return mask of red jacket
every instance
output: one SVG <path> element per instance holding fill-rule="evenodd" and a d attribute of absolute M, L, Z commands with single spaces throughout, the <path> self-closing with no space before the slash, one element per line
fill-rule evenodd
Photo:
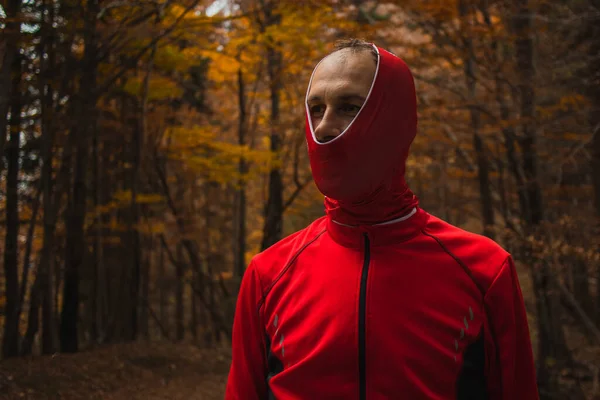
<path fill-rule="evenodd" d="M 307 110 L 306 138 L 313 176 L 320 191 L 324 194 L 327 215 L 254 257 L 241 284 L 233 330 L 233 357 L 226 394 L 226 400 L 399 399 L 471 399 L 534 400 L 538 398 L 527 319 L 514 265 L 509 254 L 489 239 L 456 228 L 423 211 L 404 178 L 406 156 L 417 129 L 417 109 L 414 82 L 406 63 L 390 53 L 374 46 L 377 53 L 375 77 L 364 105 L 349 126 L 329 143 L 318 142 Z M 319 87 L 329 86 L 331 93 L 353 86 L 323 79 Z"/>
<path fill-rule="evenodd" d="M 254 258 L 244 277 L 239 296 L 233 331 L 233 359 L 227 387 L 226 400 L 276 399 L 280 400 L 311 399 L 478 399 L 529 400 L 538 398 L 527 319 L 514 265 L 510 255 L 491 240 L 456 228 L 418 208 L 415 215 L 404 221 L 387 225 L 353 228 L 337 224 L 327 217 L 319 219 L 305 229 L 285 239 Z"/>

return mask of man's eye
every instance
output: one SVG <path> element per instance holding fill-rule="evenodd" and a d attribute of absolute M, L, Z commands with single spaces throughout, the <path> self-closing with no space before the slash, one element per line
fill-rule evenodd
<path fill-rule="evenodd" d="M 357 114 L 361 108 L 361 106 L 359 106 L 352 104 L 345 104 L 340 107 L 340 109 L 341 111 L 348 114 Z"/>
<path fill-rule="evenodd" d="M 310 111 L 311 115 L 316 116 L 323 114 L 324 110 L 324 107 L 321 105 L 310 106 Z"/>

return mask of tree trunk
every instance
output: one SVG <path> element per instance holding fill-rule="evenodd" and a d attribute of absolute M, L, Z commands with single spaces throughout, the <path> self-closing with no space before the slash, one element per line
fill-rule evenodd
<path fill-rule="evenodd" d="M 133 139 L 130 145 L 131 159 L 130 184 L 131 194 L 131 198 L 129 214 L 129 237 L 131 261 L 129 265 L 131 269 L 129 295 L 130 300 L 128 320 L 131 326 L 127 331 L 127 340 L 135 340 L 137 336 L 138 326 L 138 309 L 139 303 L 141 260 L 140 237 L 138 228 L 139 220 L 139 206 L 137 202 L 139 161 L 140 154 L 141 132 L 141 123 L 137 122 L 143 116 L 138 114 L 135 125 L 132 130 L 133 134 Z"/>
<path fill-rule="evenodd" d="M 209 181 L 204 185 L 206 202 L 204 208 L 205 228 L 206 232 L 210 232 L 214 228 L 212 217 L 214 213 L 211 208 L 212 203 L 212 195 L 215 184 Z M 208 276 L 210 280 L 212 275 L 211 271 L 213 260 L 213 248 L 209 235 L 207 234 L 204 241 L 204 251 Z M 206 296 L 207 300 L 206 304 L 204 304 L 207 310 L 213 310 L 213 305 L 212 298 L 213 294 L 212 285 L 203 286 L 200 282 L 195 281 L 196 291 L 202 291 L 202 294 Z M 204 345 L 209 347 L 213 345 L 213 339 L 212 330 L 214 326 L 210 323 L 212 320 L 206 320 L 206 324 L 204 326 Z"/>
<path fill-rule="evenodd" d="M 17 314 L 17 320 L 20 321 L 21 315 L 25 300 L 25 294 L 27 290 L 31 261 L 31 256 L 33 244 L 35 227 L 37 223 L 38 215 L 41 201 L 41 188 L 38 188 L 33 206 L 32 215 L 29 224 L 27 235 L 25 253 L 23 257 L 23 263 L 20 287 Z"/>
<path fill-rule="evenodd" d="M 47 63 L 40 57 L 40 85 L 43 95 L 41 104 L 42 156 L 42 167 L 41 176 L 44 214 L 43 219 L 44 234 L 42 248 L 38 265 L 38 274 L 36 278 L 37 290 L 31 292 L 38 297 L 37 303 L 42 303 L 42 324 L 43 328 L 42 341 L 42 353 L 51 354 L 56 351 L 57 343 L 54 292 L 54 270 L 53 266 L 55 230 L 60 197 L 62 193 L 62 185 L 57 185 L 56 191 L 53 195 L 53 149 L 55 132 L 53 127 L 54 93 L 51 77 L 54 72 L 56 53 L 54 46 L 54 32 L 52 25 L 55 20 L 54 6 L 45 4 L 48 14 L 48 20 L 42 25 L 42 40 L 44 49 L 40 54 L 48 54 Z M 69 166 L 72 148 L 67 144 L 58 180 L 63 181 Z M 33 328 L 36 332 L 38 322 L 36 320 Z M 29 324 L 34 323 L 30 318 Z M 33 312 L 36 316 L 38 311 Z"/>
<path fill-rule="evenodd" d="M 247 172 L 247 166 L 242 152 L 239 162 L 238 169 L 241 178 L 239 179 L 235 197 L 236 212 L 234 222 L 235 220 L 234 266 L 234 274 L 240 281 L 245 271 L 246 235 L 246 204 L 245 175 Z M 241 67 L 238 71 L 238 102 L 239 114 L 238 137 L 238 144 L 245 147 L 246 141 L 246 135 L 247 119 L 245 86 L 244 79 Z"/>
<path fill-rule="evenodd" d="M 516 7 L 514 19 L 514 27 L 517 37 L 515 42 L 517 66 L 519 77 L 519 87 L 522 127 L 523 134 L 520 142 L 522 150 L 523 170 L 525 177 L 525 185 L 528 201 L 528 208 L 525 214 L 527 226 L 538 226 L 543 218 L 543 207 L 538 170 L 537 135 L 535 120 L 535 97 L 534 82 L 536 71 L 534 63 L 533 34 L 532 12 L 529 8 L 529 0 L 514 0 Z"/>
<path fill-rule="evenodd" d="M 589 30 L 591 42 L 589 48 L 589 54 L 588 75 L 591 80 L 586 87 L 588 91 L 588 97 L 592 106 L 589 114 L 589 118 L 593 136 L 591 146 L 592 160 L 591 158 L 592 170 L 592 175 L 594 191 L 594 206 L 596 214 L 596 222 L 595 231 L 596 237 L 600 237 L 600 111 L 600 29 L 597 23 L 599 18 L 591 19 Z M 596 325 L 600 327 L 600 284 L 596 284 L 596 312 L 595 319 Z M 593 6 L 596 15 L 600 15 L 600 2 L 596 1 Z M 596 281 L 600 283 L 600 261 L 597 265 Z M 600 253 L 600 242 L 597 246 L 597 252 Z"/>
<path fill-rule="evenodd" d="M 141 303 L 140 298 L 142 258 L 141 251 L 141 240 L 138 226 L 139 224 L 139 205 L 137 202 L 137 197 L 139 189 L 139 174 L 141 162 L 143 142 L 146 129 L 146 119 L 148 99 L 149 81 L 153 66 L 153 61 L 156 50 L 156 44 L 153 45 L 143 82 L 141 97 L 138 104 L 136 123 L 132 130 L 133 132 L 133 139 L 130 146 L 131 156 L 131 170 L 130 181 L 131 195 L 129 228 L 131 251 L 131 264 L 132 270 L 130 286 L 131 307 L 130 314 L 130 319 L 131 325 L 129 340 L 135 340 L 137 336 L 139 328 L 139 312 Z"/>
<path fill-rule="evenodd" d="M 179 242 L 177 245 L 177 254 L 175 267 L 176 269 L 176 308 L 175 312 L 176 326 L 176 340 L 181 342 L 184 338 L 184 289 L 184 268 L 183 245 Z"/>
<path fill-rule="evenodd" d="M 502 131 L 509 169 L 515 180 L 517 193 L 519 201 L 519 210 L 523 211 L 527 209 L 527 204 L 524 183 L 523 172 L 517 156 L 515 146 L 516 136 L 515 129 L 511 126 L 510 121 L 512 117 L 506 98 L 504 78 L 502 71 L 502 64 L 511 57 L 509 50 L 509 46 L 503 45 L 500 52 L 498 48 L 498 40 L 493 36 L 491 43 L 492 62 L 495 63 L 493 73 L 495 88 L 495 97 L 499 107 L 500 115 L 500 120 L 503 126 Z M 506 199 L 506 187 L 504 179 L 500 174 L 499 183 L 503 188 L 500 194 L 500 199 L 502 203 L 502 210 L 504 221 L 508 222 L 511 208 Z M 493 33 L 492 20 L 490 14 L 490 9 L 489 0 L 483 0 L 479 5 L 485 23 Z M 499 168 L 505 167 L 499 160 Z"/>
<path fill-rule="evenodd" d="M 471 103 L 470 114 L 474 148 L 476 153 L 478 169 L 478 176 L 482 216 L 483 222 L 483 234 L 493 239 L 495 238 L 494 230 L 495 222 L 489 174 L 489 158 L 483 140 L 480 135 L 480 117 L 479 113 L 474 106 L 477 101 L 474 51 L 469 31 L 465 37 L 465 49 L 464 70 L 469 101 Z M 462 24 L 465 24 L 468 17 L 468 8 L 465 0 L 460 0 L 458 6 Z"/>
<path fill-rule="evenodd" d="M 503 50 L 500 54 L 498 50 L 498 41 L 493 38 L 491 46 L 494 61 L 496 64 L 494 67 L 495 97 L 499 107 L 500 115 L 500 120 L 503 126 L 502 131 L 507 159 L 510 172 L 515 180 L 517 193 L 519 201 L 519 210 L 524 211 L 527 209 L 527 204 L 524 183 L 523 173 L 516 152 L 515 145 L 516 135 L 515 130 L 509 122 L 511 118 L 511 111 L 507 103 L 506 98 L 505 84 L 503 80 L 502 65 L 510 56 L 508 46 L 503 46 Z M 481 9 L 487 26 L 492 29 L 491 17 L 490 17 L 488 0 L 484 0 Z M 505 221 L 507 221 L 509 216 L 510 206 L 506 203 L 503 207 Z M 501 197 L 503 200 L 507 197 L 502 192 Z"/>
<path fill-rule="evenodd" d="M 194 291 L 193 287 L 196 283 L 197 275 L 195 271 L 192 274 L 192 282 L 190 282 L 190 333 L 193 339 L 196 341 L 198 337 L 198 323 L 197 316 L 198 312 L 197 307 L 197 296 Z"/>
<path fill-rule="evenodd" d="M 87 195 L 88 141 L 92 135 L 96 121 L 95 114 L 96 98 L 97 94 L 95 90 L 97 65 L 96 22 L 96 17 L 98 13 L 98 0 L 88 0 L 84 14 L 84 40 L 85 46 L 80 85 L 80 92 L 78 98 L 80 109 L 76 126 L 72 127 L 71 133 L 74 137 L 76 148 L 75 174 L 72 201 L 69 208 L 66 227 L 67 231 L 66 254 L 64 275 L 63 302 L 61 313 L 60 340 L 62 352 L 78 352 L 78 342 L 79 276 L 85 247 L 85 236 L 84 225 Z"/>
<path fill-rule="evenodd" d="M 52 170 L 53 148 L 53 130 L 49 125 L 44 124 L 42 130 L 43 163 L 42 168 L 42 185 L 44 214 L 43 219 L 43 242 L 38 264 L 38 276 L 35 281 L 39 286 L 39 298 L 41 296 L 43 329 L 42 342 L 42 353 L 49 354 L 56 352 L 57 345 L 56 314 L 55 306 L 59 303 L 55 301 L 55 285 L 56 281 L 54 264 L 55 246 L 55 236 L 60 200 L 63 194 L 64 187 L 67 185 L 70 166 L 72 147 L 68 144 L 64 151 L 61 167 L 58 174 L 56 188 L 53 190 Z"/>
<path fill-rule="evenodd" d="M 135 225 L 139 225 L 139 205 L 136 198 L 138 190 L 140 169 L 143 164 L 143 151 L 147 129 L 148 96 L 150 79 L 154 65 L 154 60 L 157 48 L 157 43 L 153 44 L 147 64 L 142 89 L 138 119 L 139 125 L 136 131 L 135 141 L 137 145 L 134 151 L 135 157 L 133 165 L 132 192 L 132 211 L 134 211 L 134 217 Z M 137 303 L 140 310 L 140 328 L 144 336 L 148 338 L 148 323 L 149 291 L 148 284 L 150 263 L 151 257 L 147 257 L 146 261 L 141 266 L 142 252 L 140 242 L 141 240 L 139 231 L 136 226 L 135 232 L 137 245 L 136 253 L 136 257 L 138 264 L 137 272 L 134 267 L 134 276 L 139 275 L 139 280 L 138 291 L 141 284 L 142 296 L 136 296 L 133 298 L 138 299 Z"/>
<path fill-rule="evenodd" d="M 141 266 L 141 271 L 140 275 L 141 281 L 141 294 L 139 304 L 140 309 L 139 318 L 139 334 L 148 340 L 150 336 L 149 327 L 149 310 L 152 305 L 150 301 L 150 280 L 153 256 L 153 237 L 149 236 L 147 240 L 143 241 L 146 243 L 145 251 L 146 255 L 143 259 Z"/>
<path fill-rule="evenodd" d="M 581 307 L 587 315 L 592 316 L 594 311 L 593 300 L 590 291 L 588 267 L 587 261 L 576 255 L 573 255 L 568 262 L 572 265 L 569 269 L 573 286 L 572 289 L 573 295 Z"/>
<path fill-rule="evenodd" d="M 21 344 L 21 356 L 27 356 L 32 354 L 33 343 L 36 335 L 39 329 L 39 314 L 41 286 L 41 277 L 38 273 L 34 282 L 30 289 L 29 304 L 29 308 L 27 330 Z"/>
<path fill-rule="evenodd" d="M 8 145 L 6 151 L 8 161 L 6 183 L 6 230 L 4 254 L 4 263 L 6 303 L 5 310 L 4 331 L 2 347 L 2 351 L 4 358 L 19 356 L 19 321 L 18 317 L 19 309 L 18 249 L 19 223 L 19 199 L 18 192 L 19 162 L 21 127 L 21 57 L 13 58 L 11 90 L 12 96 L 10 108 L 10 133 Z"/>
<path fill-rule="evenodd" d="M 6 17 L 4 29 L 0 32 L 0 40 L 5 43 L 3 58 L 0 67 L 0 88 L 4 88 L 0 93 L 0 175 L 4 167 L 2 160 L 4 153 L 4 149 L 6 142 L 6 130 L 8 123 L 8 112 L 12 95 L 12 91 L 13 85 L 10 83 L 15 79 L 12 75 L 15 70 L 14 64 L 19 56 L 19 40 L 21 32 L 21 6 L 22 0 L 7 0 L 4 7 Z"/>
<path fill-rule="evenodd" d="M 42 347 L 42 353 L 51 354 L 55 352 L 57 344 L 54 293 L 54 256 L 55 234 L 59 200 L 61 198 L 63 182 L 67 180 L 71 150 L 70 145 L 66 148 L 58 178 L 61 185 L 57 184 L 53 194 L 52 171 L 52 149 L 53 135 L 47 125 L 42 128 L 43 134 L 43 140 L 42 144 L 43 150 L 42 180 L 43 204 L 44 211 L 43 220 L 43 242 L 38 264 L 38 272 L 35 284 L 39 286 L 36 296 L 41 297 L 43 326 Z M 32 313 L 32 305 L 29 312 Z M 37 331 L 37 320 L 35 323 Z M 32 321 L 30 316 L 30 325 Z M 34 292 L 32 288 L 32 296 Z"/>
<path fill-rule="evenodd" d="M 50 124 L 52 120 L 51 115 L 53 108 L 53 87 L 51 83 L 51 78 L 55 61 L 54 40 L 54 32 L 52 28 L 55 14 L 54 7 L 48 7 L 47 0 L 43 0 L 40 9 L 41 15 L 39 53 L 39 71 L 38 78 L 40 94 L 41 130 L 41 148 L 42 169 L 38 191 L 34 205 L 31 221 L 28 232 L 27 245 L 24 257 L 22 275 L 18 315 L 19 321 L 24 304 L 24 299 L 28 284 L 28 279 L 31 262 L 31 254 L 36 223 L 45 184 L 44 175 L 47 162 L 47 142 L 52 140 Z M 35 294 L 36 298 L 35 307 L 39 307 L 40 283 L 33 282 L 37 284 Z M 39 317 L 39 310 L 35 309 L 34 314 Z M 42 273 L 38 270 L 36 274 L 36 282 L 38 276 Z M 35 334 L 38 329 L 36 320 Z M 35 291 L 31 290 L 32 296 Z"/>
<path fill-rule="evenodd" d="M 279 131 L 280 113 L 281 69 L 282 57 L 280 52 L 275 48 L 273 44 L 267 44 L 267 66 L 270 84 L 271 109 L 270 118 L 270 148 L 273 160 L 269 177 L 269 186 L 267 202 L 264 213 L 265 219 L 263 231 L 263 237 L 260 250 L 264 250 L 280 240 L 282 236 L 283 214 L 284 209 L 283 204 L 283 186 L 281 169 L 279 163 L 279 153 L 281 149 L 281 134 Z M 265 31 L 267 27 L 280 23 L 281 16 L 273 12 L 272 5 L 264 6 L 265 20 L 262 26 L 262 30 Z"/>
<path fill-rule="evenodd" d="M 598 121 L 594 131 L 596 132 L 593 145 L 593 168 L 592 173 L 594 177 L 595 195 L 597 218 L 596 225 L 596 237 L 600 237 L 600 119 L 596 112 L 596 117 Z M 600 284 L 596 284 L 596 312 L 595 321 L 597 326 L 600 327 Z M 597 262 L 596 281 L 600 283 L 600 262 Z M 600 253 L 600 243 L 597 246 L 597 253 Z M 600 100 L 597 105 L 600 109 Z"/>
<path fill-rule="evenodd" d="M 124 341 L 131 337 L 131 330 L 132 326 L 131 319 L 131 282 L 133 270 L 130 266 L 132 258 L 130 229 L 126 231 L 118 233 L 120 243 L 107 249 L 106 253 L 107 279 L 107 294 L 109 298 L 109 309 L 107 314 L 109 318 L 108 340 L 113 343 Z M 132 110 L 131 96 L 123 91 L 115 99 L 119 113 L 118 120 L 122 129 L 122 134 L 117 142 L 119 147 L 124 150 L 118 152 L 116 157 L 106 154 L 105 164 L 112 164 L 114 172 L 111 178 L 116 182 L 105 187 L 105 198 L 110 199 L 114 192 L 130 190 L 131 181 L 129 171 L 131 160 L 131 142 L 130 129 L 136 127 L 135 122 L 136 110 Z M 122 207 L 112 211 L 111 219 L 129 224 L 131 215 L 130 208 Z M 123 255 L 128 262 L 121 268 Z M 124 77 L 119 83 L 120 88 L 126 83 Z M 115 152 L 117 148 L 113 148 L 108 151 Z M 116 160 L 111 162 L 111 157 Z"/>
<path fill-rule="evenodd" d="M 541 232 L 539 228 L 544 216 L 537 162 L 537 135 L 535 109 L 536 100 L 534 87 L 536 74 L 534 61 L 532 13 L 529 4 L 529 0 L 513 0 L 513 27 L 515 35 L 516 64 L 519 80 L 518 85 L 520 97 L 521 125 L 523 134 L 520 145 L 522 150 L 525 190 L 528 202 L 526 210 L 521 210 L 524 217 L 525 238 L 531 235 L 539 236 Z M 533 285 L 536 298 L 538 338 L 538 380 L 541 398 L 552 398 L 558 391 L 559 372 L 565 361 L 569 363 L 570 353 L 567 347 L 562 325 L 560 319 L 560 304 L 555 280 L 547 260 L 534 254 L 531 243 L 525 241 L 523 250 L 524 260 L 529 265 L 533 280 Z"/>
<path fill-rule="evenodd" d="M 93 259 L 93 278 L 91 296 L 91 327 L 90 334 L 92 342 L 97 343 L 100 341 L 100 332 L 102 329 L 102 323 L 100 307 L 102 303 L 99 297 L 102 290 L 102 237 L 102 220 L 101 215 L 98 209 L 101 203 L 101 194 L 102 186 L 100 183 L 100 144 L 98 128 L 93 131 L 92 148 L 92 164 L 93 180 L 94 184 L 93 188 L 94 222 Z"/>
<path fill-rule="evenodd" d="M 171 325 L 169 318 L 167 301 L 168 297 L 166 281 L 167 281 L 165 266 L 164 248 L 162 244 L 160 247 L 158 271 L 158 281 L 157 281 L 159 293 L 159 312 L 160 324 L 165 327 L 166 332 L 168 332 Z"/>
<path fill-rule="evenodd" d="M 72 147 L 68 144 L 64 151 L 61 167 L 58 173 L 56 188 L 53 193 L 52 172 L 52 163 L 53 155 L 52 148 L 54 135 L 50 123 L 51 118 L 47 115 L 52 111 L 47 99 L 42 104 L 42 157 L 43 161 L 41 176 L 44 214 L 43 215 L 43 243 L 38 262 L 36 278 L 30 290 L 29 310 L 27 331 L 22 344 L 22 355 L 31 355 L 35 335 L 39 332 L 39 308 L 42 304 L 42 354 L 51 354 L 55 352 L 57 347 L 55 309 L 55 303 L 54 294 L 58 292 L 54 287 L 54 254 L 55 232 L 59 201 L 68 177 Z M 53 93 L 48 86 L 47 93 Z"/>
<path fill-rule="evenodd" d="M 511 117 L 510 109 L 506 103 L 504 84 L 498 75 L 496 78 L 496 99 L 499 104 L 500 110 L 500 117 L 506 127 L 502 129 L 503 136 L 507 159 L 510 172 L 514 178 L 519 202 L 519 209 L 521 212 L 522 219 L 524 220 L 524 213 L 528 207 L 527 197 L 525 191 L 524 181 L 522 168 L 518 159 L 515 146 L 516 134 L 514 128 L 510 127 L 508 123 Z"/>
<path fill-rule="evenodd" d="M 58 276 L 58 271 L 61 271 L 61 265 L 64 261 L 64 257 L 55 257 L 52 261 L 53 265 L 51 271 L 53 275 L 53 299 L 54 309 L 53 314 L 57 320 L 55 321 L 53 326 L 56 330 L 57 346 L 59 345 L 60 313 L 61 315 L 60 304 L 60 298 L 63 281 Z M 60 250 L 58 253 L 62 252 L 64 255 L 64 245 L 59 245 L 58 249 Z"/>

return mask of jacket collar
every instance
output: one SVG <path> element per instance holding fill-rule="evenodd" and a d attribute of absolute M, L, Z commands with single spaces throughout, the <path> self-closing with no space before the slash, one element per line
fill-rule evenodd
<path fill-rule="evenodd" d="M 356 248 L 360 248 L 364 247 L 365 239 L 365 233 L 369 239 L 370 246 L 381 246 L 390 245 L 406 241 L 418 235 L 429 219 L 429 214 L 417 206 L 412 212 L 405 216 L 391 221 L 374 225 L 360 225 L 354 226 L 342 224 L 333 220 L 329 215 L 327 218 L 327 230 L 333 240 L 345 247 Z"/>

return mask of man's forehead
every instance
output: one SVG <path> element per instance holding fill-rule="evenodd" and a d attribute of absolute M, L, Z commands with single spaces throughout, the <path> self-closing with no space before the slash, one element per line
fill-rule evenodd
<path fill-rule="evenodd" d="M 376 67 L 369 53 L 365 52 L 355 53 L 342 50 L 329 55 L 323 59 L 314 72 L 312 80 L 310 84 L 309 98 L 324 96 L 326 91 L 329 95 L 335 94 L 335 97 L 362 95 L 370 87 L 375 74 Z"/>
<path fill-rule="evenodd" d="M 373 64 L 372 57 L 367 51 L 353 51 L 350 49 L 342 49 L 328 55 L 320 62 L 315 71 L 315 76 L 319 74 L 328 72 L 332 70 L 339 71 L 350 69 L 363 68 L 370 69 L 371 66 L 375 70 L 375 65 Z"/>
<path fill-rule="evenodd" d="M 343 92 L 336 93 L 334 96 L 337 100 L 342 101 L 350 101 L 354 100 L 363 102 L 367 99 L 364 97 L 357 88 L 354 92 L 351 87 L 350 89 Z M 325 97 L 320 94 L 311 94 L 308 98 L 308 102 L 316 102 L 323 101 Z"/>

